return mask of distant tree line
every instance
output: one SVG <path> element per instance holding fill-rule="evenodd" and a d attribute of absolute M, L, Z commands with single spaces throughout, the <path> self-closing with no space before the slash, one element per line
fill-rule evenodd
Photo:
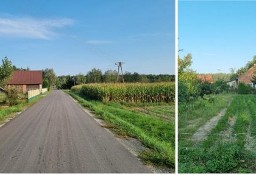
<path fill-rule="evenodd" d="M 69 75 L 59 76 L 57 78 L 56 84 L 57 88 L 62 89 L 70 89 L 72 86 L 77 85 L 88 83 L 112 83 L 117 82 L 117 78 L 118 74 L 117 71 L 113 70 L 108 70 L 103 73 L 100 69 L 93 68 L 93 69 L 89 71 L 86 75 L 80 73 L 80 74 L 73 76 Z M 125 82 L 168 82 L 175 81 L 175 77 L 174 75 L 162 74 L 158 75 L 148 74 L 144 74 L 125 72 L 123 76 Z M 119 79 L 119 82 L 122 78 L 122 75 Z"/>

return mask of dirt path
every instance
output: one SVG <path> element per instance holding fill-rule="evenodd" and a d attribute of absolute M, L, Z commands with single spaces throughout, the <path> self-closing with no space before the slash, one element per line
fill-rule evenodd
<path fill-rule="evenodd" d="M 221 117 L 225 115 L 227 108 L 223 109 L 222 109 L 220 113 L 216 116 L 210 119 L 206 124 L 201 127 L 192 135 L 191 140 L 195 142 L 199 142 L 206 139 L 208 135 L 211 131 L 212 129 L 216 127 L 217 124 Z"/>
<path fill-rule="evenodd" d="M 0 128 L 0 172 L 3 173 L 117 173 L 145 173 L 150 172 L 143 164 L 122 145 L 116 139 L 113 134 L 109 133 L 103 128 L 91 117 L 87 114 L 66 94 L 60 91 L 53 91 L 53 92 L 33 106 L 29 108 L 12 121 Z"/>

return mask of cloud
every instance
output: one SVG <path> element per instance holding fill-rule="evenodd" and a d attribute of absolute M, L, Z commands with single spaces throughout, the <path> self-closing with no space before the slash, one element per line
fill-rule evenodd
<path fill-rule="evenodd" d="M 67 18 L 57 19 L 46 19 L 26 18 L 1 18 L 0 16 L 0 37 L 18 37 L 23 38 L 44 39 L 50 39 L 58 34 L 53 30 L 57 28 L 62 28 L 66 26 L 72 25 L 74 22 L 73 20 Z"/>
<path fill-rule="evenodd" d="M 87 39 L 86 44 L 96 44 L 94 45 L 101 44 L 109 44 L 113 43 L 113 41 L 105 40 L 88 40 Z"/>

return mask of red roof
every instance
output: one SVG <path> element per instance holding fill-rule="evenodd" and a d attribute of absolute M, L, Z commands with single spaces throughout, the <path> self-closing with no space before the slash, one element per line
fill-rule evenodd
<path fill-rule="evenodd" d="M 197 75 L 197 78 L 203 82 L 213 83 L 213 79 L 212 75 L 202 74 L 201 75 Z"/>
<path fill-rule="evenodd" d="M 8 83 L 8 84 L 12 85 L 16 85 L 33 84 L 42 84 L 43 80 L 42 73 L 42 71 L 14 71 Z"/>
<path fill-rule="evenodd" d="M 240 83 L 241 82 L 247 84 L 252 83 L 252 79 L 254 75 L 256 72 L 256 64 L 254 64 L 251 68 L 247 70 L 248 71 L 238 77 Z"/>

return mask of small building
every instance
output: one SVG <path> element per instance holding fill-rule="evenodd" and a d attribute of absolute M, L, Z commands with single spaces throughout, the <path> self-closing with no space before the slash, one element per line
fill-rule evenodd
<path fill-rule="evenodd" d="M 242 83 L 252 86 L 250 87 L 254 87 L 254 83 L 253 85 L 252 80 L 255 73 L 256 75 L 256 64 L 255 64 L 243 74 L 238 77 L 238 84 L 241 83 Z"/>
<path fill-rule="evenodd" d="M 15 71 L 13 72 L 11 77 L 7 84 L 8 89 L 9 88 L 13 88 L 12 87 L 16 88 L 19 92 L 26 93 L 30 90 L 40 89 L 40 91 L 42 91 L 43 75 L 42 71 L 28 71 L 18 70 L 20 71 Z"/>

